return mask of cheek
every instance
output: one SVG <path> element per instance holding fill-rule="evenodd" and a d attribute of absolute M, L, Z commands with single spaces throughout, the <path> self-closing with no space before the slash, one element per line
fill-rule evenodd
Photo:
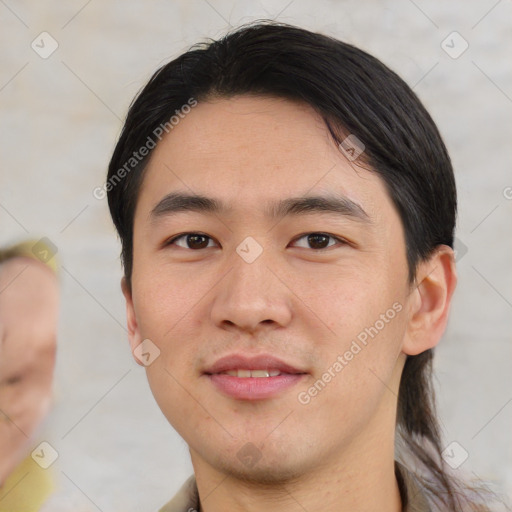
<path fill-rule="evenodd" d="M 211 406 L 197 390 L 197 380 L 191 377 L 192 365 L 185 362 L 190 355 L 182 352 L 178 344 L 172 347 L 168 347 L 154 363 L 145 370 L 152 394 L 163 414 L 179 435 L 189 442 L 198 432 L 203 432 L 202 438 L 210 438 L 213 431 L 222 434 L 224 431 L 214 419 L 217 415 L 216 409 L 211 410 Z"/>
<path fill-rule="evenodd" d="M 396 364 L 406 327 L 406 316 L 403 296 L 398 293 L 397 288 L 382 280 L 377 282 L 378 272 L 376 277 L 352 274 L 349 279 L 348 274 L 336 281 L 330 281 L 328 288 L 321 292 L 319 288 L 309 291 L 311 309 L 318 311 L 321 318 L 332 319 L 329 325 L 332 331 L 317 344 L 323 366 L 316 378 L 317 385 L 309 389 L 305 389 L 304 401 L 309 401 L 322 416 L 327 410 L 341 417 L 349 413 L 355 417 L 363 417 L 373 409 L 392 379 L 392 375 Z"/>
<path fill-rule="evenodd" d="M 135 307 L 141 339 L 149 339 L 159 349 L 159 355 L 146 369 L 148 381 L 156 400 L 166 415 L 170 418 L 178 408 L 180 416 L 187 406 L 187 401 L 190 397 L 185 391 L 194 369 L 195 358 L 197 353 L 196 346 L 200 341 L 199 334 L 191 324 L 194 320 L 193 313 L 199 305 L 198 289 L 194 290 L 195 277 L 193 280 L 183 272 L 179 278 L 174 276 L 170 277 L 163 271 L 156 272 L 148 268 L 143 279 L 133 282 Z"/>
<path fill-rule="evenodd" d="M 378 281 L 379 270 L 374 271 L 377 276 L 373 277 L 367 268 L 359 268 L 355 265 L 350 268 L 344 267 L 336 267 L 329 274 L 315 280 L 305 283 L 297 282 L 296 288 L 304 302 L 315 315 L 318 321 L 322 321 L 331 327 L 331 340 L 343 343 L 350 339 L 354 338 L 377 321 L 380 315 L 386 312 L 396 300 L 393 296 L 393 292 L 384 280 Z"/>
<path fill-rule="evenodd" d="M 371 330 L 364 344 L 357 337 L 344 337 L 328 349 L 329 355 L 324 358 L 325 366 L 320 373 L 312 377 L 308 385 L 300 389 L 301 395 L 297 397 L 302 405 L 302 414 L 306 421 L 321 425 L 325 435 L 341 436 L 345 441 L 364 429 L 381 404 L 390 404 L 389 411 L 398 390 L 393 382 L 393 374 L 399 353 L 399 342 L 402 329 L 401 320 L 396 319 L 396 324 L 390 323 L 376 334 Z"/>
<path fill-rule="evenodd" d="M 134 304 L 137 316 L 137 322 L 143 338 L 149 338 L 158 345 L 162 340 L 172 333 L 173 329 L 179 326 L 181 321 L 186 320 L 186 315 L 192 308 L 195 302 L 190 283 L 186 283 L 182 275 L 181 279 L 170 278 L 165 271 L 156 272 L 156 269 L 149 269 L 143 274 L 143 278 L 134 283 Z"/>
<path fill-rule="evenodd" d="M 155 318 L 167 318 L 166 323 L 172 323 L 173 319 L 182 317 L 193 309 L 212 290 L 219 278 L 218 270 L 207 266 L 165 261 L 165 252 L 156 256 L 147 254 L 142 255 L 140 259 L 140 265 L 135 268 L 132 279 L 139 309 L 145 308 L 144 313 L 151 315 Z"/>

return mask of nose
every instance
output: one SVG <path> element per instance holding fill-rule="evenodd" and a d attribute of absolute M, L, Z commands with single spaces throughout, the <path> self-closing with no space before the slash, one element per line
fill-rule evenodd
<path fill-rule="evenodd" d="M 265 258 L 265 252 L 253 262 L 249 263 L 235 253 L 231 259 L 232 265 L 231 269 L 216 288 L 216 294 L 214 298 L 211 313 L 212 321 L 220 328 L 228 330 L 242 330 L 246 332 L 254 333 L 260 330 L 287 326 L 292 318 L 292 303 L 291 292 L 280 279 L 274 265 L 267 265 L 269 258 Z"/>

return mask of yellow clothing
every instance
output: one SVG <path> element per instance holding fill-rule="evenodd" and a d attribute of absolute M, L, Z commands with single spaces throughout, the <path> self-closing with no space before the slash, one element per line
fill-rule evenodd
<path fill-rule="evenodd" d="M 21 462 L 11 474 L 0 488 L 0 512 L 37 512 L 53 491 L 55 490 L 51 471 L 51 468 L 43 469 L 29 456 Z"/>
<path fill-rule="evenodd" d="M 27 240 L 6 249 L 0 249 L 0 263 L 14 257 L 29 257 L 40 261 L 48 266 L 57 274 L 57 262 L 55 256 L 57 249 L 48 238 L 43 238 L 38 241 L 36 240 Z"/>

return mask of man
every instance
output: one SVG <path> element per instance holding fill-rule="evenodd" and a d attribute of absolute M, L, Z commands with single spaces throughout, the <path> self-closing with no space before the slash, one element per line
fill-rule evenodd
<path fill-rule="evenodd" d="M 335 39 L 283 24 L 265 22 L 240 28 L 218 41 L 198 46 L 158 70 L 133 103 L 110 163 L 106 186 L 111 214 L 121 238 L 125 274 L 122 281 L 130 341 L 135 357 L 145 365 L 151 389 L 164 415 L 188 444 L 195 473 L 162 511 L 375 511 L 386 512 L 430 510 L 434 505 L 450 510 L 467 510 L 457 490 L 465 487 L 448 473 L 440 456 L 442 448 L 430 385 L 432 351 L 445 329 L 456 279 L 452 246 L 456 207 L 455 184 L 450 159 L 435 124 L 408 85 L 375 58 Z M 422 477 L 422 470 L 433 473 L 433 481 Z"/>

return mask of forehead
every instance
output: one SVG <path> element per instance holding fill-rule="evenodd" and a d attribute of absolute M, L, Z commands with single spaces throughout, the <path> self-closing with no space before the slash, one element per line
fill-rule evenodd
<path fill-rule="evenodd" d="M 286 198 L 319 193 L 335 192 L 364 207 L 369 216 L 381 215 L 383 209 L 393 208 L 383 183 L 377 173 L 358 166 L 356 161 L 351 162 L 334 143 L 321 116 L 310 105 L 279 98 L 243 95 L 227 99 L 216 99 L 200 103 L 181 119 L 154 149 L 146 170 L 140 193 L 140 201 L 145 208 L 151 210 L 164 195 L 178 189 L 205 196 L 220 198 L 235 209 L 264 210 L 267 204 Z"/>

